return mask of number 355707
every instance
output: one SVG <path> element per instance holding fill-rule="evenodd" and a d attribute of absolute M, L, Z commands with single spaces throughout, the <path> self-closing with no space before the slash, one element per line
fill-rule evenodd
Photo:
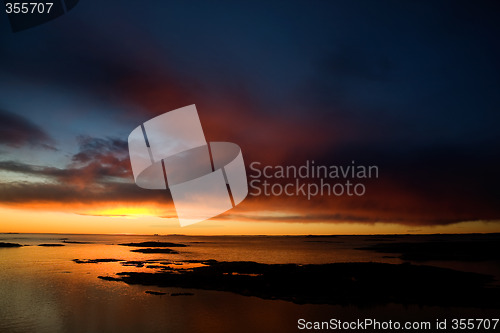
<path fill-rule="evenodd" d="M 4 5 L 6 5 L 6 13 L 9 14 L 49 14 L 54 3 L 48 2 L 47 3 L 41 2 L 8 2 Z"/>

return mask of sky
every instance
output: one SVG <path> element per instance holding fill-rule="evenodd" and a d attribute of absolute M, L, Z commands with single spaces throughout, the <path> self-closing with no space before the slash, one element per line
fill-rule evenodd
<path fill-rule="evenodd" d="M 70 12 L 54 20 L 28 30 L 12 33 L 6 14 L 0 17 L 0 232 L 235 234 L 358 234 L 460 232 L 500 232 L 500 133 L 500 43 L 500 5 L 495 1 L 210 1 L 102 1 L 82 0 Z M 220 216 L 189 227 L 180 228 L 169 191 L 144 190 L 135 185 L 128 156 L 127 137 L 140 124 L 160 114 L 195 103 L 207 141 L 227 141 L 240 145 L 250 180 L 252 161 L 262 166 L 300 166 L 311 160 L 318 165 L 377 165 L 379 177 L 363 180 L 367 192 L 360 196 L 316 196 L 308 200 L 302 196 L 248 196 L 241 204 Z M 291 179 L 273 180 L 283 185 Z"/>

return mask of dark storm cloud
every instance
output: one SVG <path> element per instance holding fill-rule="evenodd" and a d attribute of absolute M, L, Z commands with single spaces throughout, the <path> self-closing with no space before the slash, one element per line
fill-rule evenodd
<path fill-rule="evenodd" d="M 84 189 L 77 186 L 67 186 L 60 184 L 15 182 L 13 183 L 0 184 L 0 202 L 5 203 L 25 204 L 36 203 L 50 204 L 54 205 L 71 203 L 76 204 L 89 205 L 101 203 L 116 202 L 131 202 L 138 203 L 153 202 L 159 204 L 171 204 L 171 198 L 167 191 L 158 191 L 144 190 L 139 188 L 133 183 L 102 183 L 98 186 L 91 184 Z"/>
<path fill-rule="evenodd" d="M 127 142 L 123 140 L 115 138 L 96 138 L 85 136 L 77 137 L 79 144 L 79 152 L 72 156 L 72 163 L 65 168 L 61 168 L 33 165 L 12 161 L 0 161 L 0 170 L 22 173 L 23 174 L 39 176 L 52 179 L 62 184 L 68 184 L 79 185 L 83 187 L 105 181 L 110 177 L 125 179 L 131 180 L 131 172 L 128 154 Z"/>
<path fill-rule="evenodd" d="M 21 204 L 33 202 L 54 204 L 61 203 L 78 203 L 87 205 L 102 202 L 138 202 L 153 201 L 159 203 L 166 203 L 171 200 L 167 191 L 144 190 L 136 186 L 133 180 L 128 154 L 127 142 L 116 138 L 97 138 L 86 136 L 82 136 L 78 138 L 79 152 L 73 155 L 72 162 L 65 168 L 59 168 L 27 164 L 14 161 L 0 161 L 0 170 L 14 172 L 26 175 L 36 176 L 42 178 L 43 182 L 29 182 L 17 181 L 0 184 L 0 202 Z"/>
<path fill-rule="evenodd" d="M 379 218 L 371 217 L 366 217 L 358 215 L 349 215 L 330 213 L 323 214 L 302 214 L 278 216 L 268 215 L 234 214 L 229 214 L 219 217 L 223 219 L 247 220 L 265 222 L 284 222 L 288 223 L 292 222 L 301 223 L 313 222 L 320 223 L 341 223 L 348 221 L 371 224 L 380 222 Z M 385 219 L 384 222 L 402 222 L 398 220 L 392 220 Z"/>
<path fill-rule="evenodd" d="M 124 161 L 128 161 L 128 146 L 127 141 L 117 138 L 96 138 L 88 136 L 78 136 L 77 140 L 79 147 L 79 152 L 72 156 L 72 160 L 75 165 L 92 163 L 97 162 L 104 166 L 120 165 Z"/>
<path fill-rule="evenodd" d="M 46 149 L 55 150 L 53 146 L 53 141 L 47 133 L 43 129 L 27 119 L 17 114 L 0 109 L 0 144 L 1 144 L 17 148 L 23 146 L 41 147 Z"/>

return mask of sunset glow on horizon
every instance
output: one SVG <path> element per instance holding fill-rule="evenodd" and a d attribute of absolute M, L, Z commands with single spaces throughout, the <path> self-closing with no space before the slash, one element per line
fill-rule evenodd
<path fill-rule="evenodd" d="M 211 235 L 355 235 L 386 234 L 481 233 L 499 232 L 500 221 L 467 221 L 439 226 L 411 226 L 392 223 L 354 223 L 350 221 L 333 223 L 329 222 L 311 222 L 307 223 L 293 222 L 269 222 L 253 220 L 242 218 L 238 220 L 214 218 L 191 226 L 181 228 L 176 217 L 160 217 L 153 214 L 146 208 L 118 208 L 96 211 L 92 214 L 47 211 L 47 210 L 2 208 L 0 210 L 2 218 L 0 233 L 41 233 L 82 234 L 134 234 L 143 235 L 160 234 Z"/>

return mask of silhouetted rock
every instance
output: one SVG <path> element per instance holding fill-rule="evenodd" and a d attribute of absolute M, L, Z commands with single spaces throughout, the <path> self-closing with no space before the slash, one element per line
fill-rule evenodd
<path fill-rule="evenodd" d="M 118 244 L 123 246 L 140 247 L 187 247 L 188 245 L 177 243 L 166 242 L 152 241 L 147 241 L 149 242 L 132 243 L 128 243 Z"/>
<path fill-rule="evenodd" d="M 0 242 L 0 248 L 11 248 L 22 247 L 22 245 L 21 244 L 13 243 Z"/>
<path fill-rule="evenodd" d="M 121 265 L 124 266 L 128 266 L 143 267 L 144 265 L 144 261 L 124 261 L 126 262 L 121 262 Z"/>
<path fill-rule="evenodd" d="M 58 247 L 65 246 L 64 244 L 60 244 L 56 243 L 54 244 L 49 243 L 45 244 L 40 244 L 37 246 L 48 247 Z"/>
<path fill-rule="evenodd" d="M 156 253 L 163 253 L 172 254 L 176 254 L 180 253 L 176 251 L 168 248 L 147 248 L 143 249 L 137 249 L 131 250 L 131 252 L 146 253 L 151 253 L 149 254 Z"/>
<path fill-rule="evenodd" d="M 121 259 L 112 259 L 106 258 L 104 259 L 82 259 L 84 260 L 78 259 L 73 259 L 74 262 L 80 264 L 94 263 L 111 262 L 117 262 L 124 261 Z"/>
<path fill-rule="evenodd" d="M 146 294 L 157 295 L 164 295 L 168 294 L 164 292 L 151 291 L 147 290 L 149 291 L 145 291 Z"/>
<path fill-rule="evenodd" d="M 113 277 L 107 276 L 98 276 L 98 278 L 103 280 L 110 281 L 119 281 L 121 280 Z"/>
<path fill-rule="evenodd" d="M 75 241 L 64 240 L 63 239 L 63 243 L 72 244 L 94 244 L 91 242 Z"/>
<path fill-rule="evenodd" d="M 121 281 L 131 284 L 152 285 L 162 287 L 174 287 L 226 291 L 249 296 L 255 296 L 266 299 L 279 299 L 301 304 L 305 303 L 320 304 L 343 304 L 370 305 L 391 303 L 448 306 L 463 306 L 500 308 L 500 289 L 487 286 L 493 279 L 485 275 L 422 265 L 370 263 L 340 263 L 317 265 L 275 264 L 271 265 L 252 262 L 219 262 L 212 260 L 203 262 L 207 266 L 150 273 L 142 272 L 119 272 L 116 278 L 106 278 L 112 281 Z"/>

